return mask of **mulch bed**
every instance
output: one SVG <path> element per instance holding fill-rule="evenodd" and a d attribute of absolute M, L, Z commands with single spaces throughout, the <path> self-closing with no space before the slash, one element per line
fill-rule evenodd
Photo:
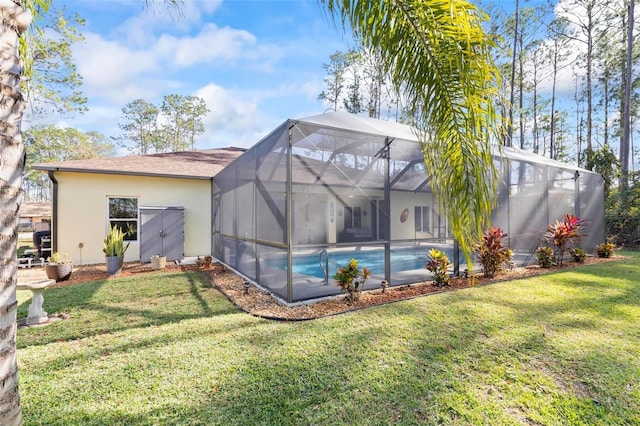
<path fill-rule="evenodd" d="M 196 270 L 209 276 L 212 287 L 223 293 L 231 302 L 244 311 L 256 316 L 272 319 L 293 321 L 306 320 L 329 316 L 401 300 L 495 282 L 527 277 L 575 267 L 587 264 L 597 263 L 620 259 L 620 255 L 607 259 L 588 257 L 583 264 L 567 260 L 562 267 L 542 268 L 536 265 L 514 268 L 501 274 L 494 279 L 487 279 L 479 275 L 472 278 L 457 277 L 452 279 L 449 285 L 438 288 L 432 281 L 387 288 L 384 293 L 379 289 L 364 291 L 359 300 L 351 305 L 346 303 L 344 295 L 293 306 L 287 306 L 266 292 L 252 285 L 246 295 L 243 285 L 244 279 L 218 263 L 208 268 L 191 265 L 180 266 L 168 263 L 164 273 L 186 270 Z M 152 272 L 150 264 L 126 263 L 120 275 L 111 277 L 106 274 L 106 265 L 92 265 L 76 267 L 68 281 L 58 283 L 54 287 L 66 286 L 86 282 L 117 278 Z"/>

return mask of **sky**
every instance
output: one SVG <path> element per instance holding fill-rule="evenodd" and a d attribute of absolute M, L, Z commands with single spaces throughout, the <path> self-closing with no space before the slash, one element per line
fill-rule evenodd
<path fill-rule="evenodd" d="M 75 62 L 84 80 L 83 91 L 88 100 L 88 112 L 70 117 L 49 116 L 36 122 L 26 120 L 25 126 L 42 123 L 73 127 L 85 132 L 96 131 L 115 138 L 121 134 L 122 108 L 134 99 L 141 99 L 160 106 L 163 96 L 171 94 L 194 95 L 204 99 L 210 111 L 204 119 L 205 133 L 197 140 L 196 149 L 202 149 L 231 146 L 251 147 L 288 118 L 300 118 L 323 113 L 328 108 L 316 99 L 325 87 L 323 80 L 326 75 L 323 65 L 329 62 L 330 55 L 338 50 L 344 52 L 354 45 L 351 36 L 334 23 L 317 0 L 184 0 L 180 14 L 168 11 L 163 0 L 150 0 L 147 8 L 144 0 L 55 0 L 54 5 L 78 13 L 87 23 L 79 29 L 86 39 L 72 48 Z M 574 87 L 571 67 L 565 67 L 558 79 L 557 94 L 571 100 Z M 486 0 L 478 4 L 491 4 L 506 10 L 514 8 L 512 0 Z M 544 0 L 526 0 L 520 4 L 527 6 Z M 127 154 L 126 149 L 119 149 L 118 155 Z"/>
<path fill-rule="evenodd" d="M 163 96 L 175 93 L 203 97 L 210 111 L 204 120 L 206 131 L 197 142 L 196 149 L 232 146 L 248 147 L 256 143 L 288 118 L 300 118 L 322 113 L 327 109 L 316 98 L 323 89 L 324 65 L 336 50 L 346 51 L 352 44 L 351 37 L 335 26 L 316 0 L 185 0 L 180 15 L 168 13 L 163 1 L 159 0 L 145 9 L 143 0 L 56 0 L 55 5 L 77 13 L 87 21 L 80 29 L 86 40 L 72 48 L 79 73 L 83 76 L 83 91 L 88 100 L 88 112 L 69 117 L 50 116 L 37 122 L 78 128 L 83 131 L 98 131 L 111 138 L 121 134 L 118 124 L 122 119 L 122 107 L 137 98 L 160 106 Z"/>

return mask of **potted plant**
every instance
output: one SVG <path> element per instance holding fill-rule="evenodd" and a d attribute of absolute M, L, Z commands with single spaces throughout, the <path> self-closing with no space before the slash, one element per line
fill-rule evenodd
<path fill-rule="evenodd" d="M 118 226 L 112 226 L 105 237 L 103 247 L 103 251 L 105 255 L 108 275 L 117 275 L 121 272 L 124 256 L 124 255 L 130 244 L 128 241 L 125 245 L 124 242 L 125 234 Z"/>
<path fill-rule="evenodd" d="M 151 264 L 151 268 L 154 270 L 158 270 L 163 269 L 166 267 L 166 256 L 161 256 L 156 254 L 150 257 Z"/>
<path fill-rule="evenodd" d="M 69 279 L 73 270 L 73 265 L 71 260 L 67 254 L 61 254 L 58 252 L 53 252 L 51 256 L 47 258 L 47 262 L 45 265 L 45 270 L 46 274 L 49 279 L 53 279 L 57 282 L 65 281 Z"/>

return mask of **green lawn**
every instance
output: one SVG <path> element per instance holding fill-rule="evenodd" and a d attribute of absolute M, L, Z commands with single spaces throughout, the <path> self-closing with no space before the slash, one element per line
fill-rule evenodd
<path fill-rule="evenodd" d="M 47 290 L 44 308 L 51 314 L 69 312 L 72 318 L 44 327 L 18 330 L 20 385 L 25 425 L 151 424 L 204 425 L 321 425 L 462 424 L 623 425 L 640 424 L 640 253 L 624 252 L 629 257 L 620 261 L 582 267 L 552 274 L 430 296 L 313 321 L 287 323 L 259 319 L 238 311 L 197 273 L 152 274 Z M 19 292 L 19 317 L 26 316 L 29 292 Z"/>

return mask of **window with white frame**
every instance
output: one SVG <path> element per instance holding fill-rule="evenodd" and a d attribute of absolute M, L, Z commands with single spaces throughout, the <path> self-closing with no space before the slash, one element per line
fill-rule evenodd
<path fill-rule="evenodd" d="M 125 234 L 124 240 L 129 241 L 136 241 L 138 238 L 138 198 L 130 197 L 108 197 L 108 219 L 110 227 L 116 226 L 120 228 Z"/>

